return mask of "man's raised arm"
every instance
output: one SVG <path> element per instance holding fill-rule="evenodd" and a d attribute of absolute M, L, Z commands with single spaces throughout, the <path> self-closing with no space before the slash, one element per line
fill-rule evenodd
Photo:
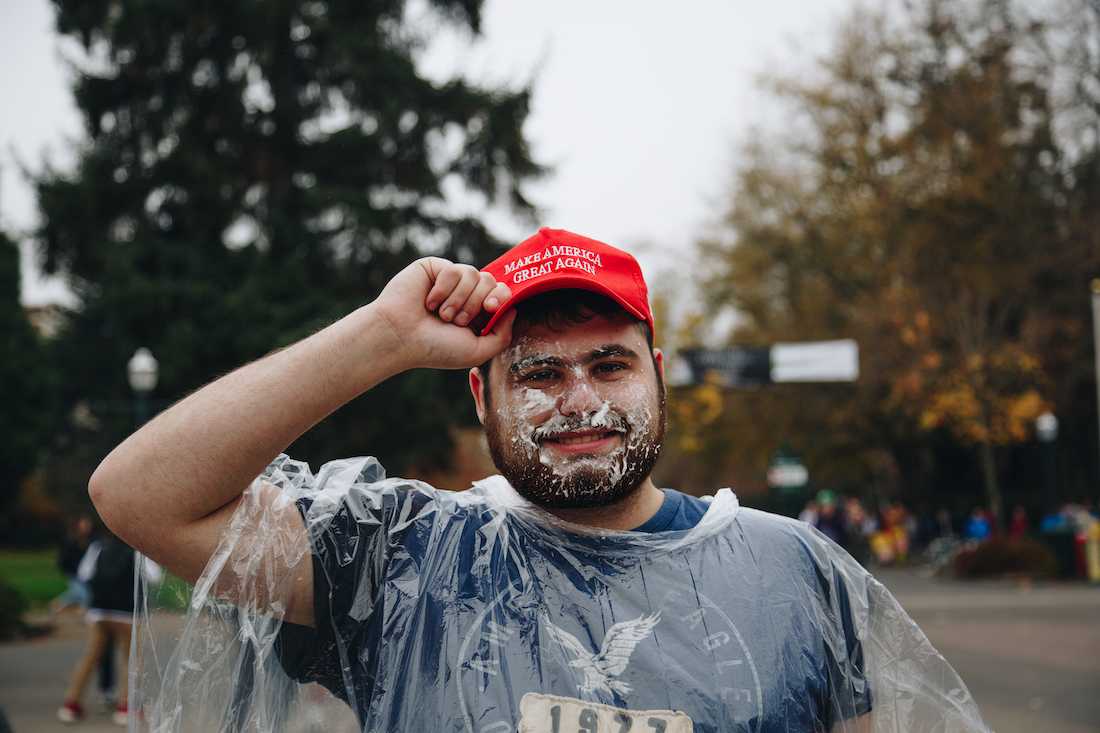
<path fill-rule="evenodd" d="M 392 375 L 415 367 L 469 368 L 487 360 L 508 346 L 514 313 L 503 318 L 493 333 L 480 337 L 466 326 L 483 311 L 494 312 L 511 294 L 488 274 L 438 258 L 426 258 L 410 264 L 386 286 L 379 298 L 312 336 L 228 374 L 172 406 L 116 447 L 97 468 L 89 482 L 90 497 L 107 526 L 126 542 L 192 583 L 203 571 L 245 489 L 273 459 L 304 432 L 338 408 Z M 312 573 L 308 562 L 301 578 L 296 581 L 286 618 L 301 623 L 312 623 Z M 307 541 L 301 521 L 291 506 L 281 518 L 303 543 Z"/>

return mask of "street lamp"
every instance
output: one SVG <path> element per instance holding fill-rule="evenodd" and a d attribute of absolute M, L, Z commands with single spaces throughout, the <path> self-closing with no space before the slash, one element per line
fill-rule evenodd
<path fill-rule="evenodd" d="M 1058 434 L 1059 422 L 1056 416 L 1052 413 L 1048 411 L 1041 414 L 1036 420 L 1036 428 L 1039 440 L 1045 443 L 1053 443 L 1057 438 Z"/>
<path fill-rule="evenodd" d="M 1049 500 L 1056 498 L 1056 450 L 1055 445 L 1058 435 L 1059 421 L 1053 413 L 1047 411 L 1038 416 L 1035 423 L 1037 436 L 1043 446 L 1046 480 L 1046 488 Z"/>
<path fill-rule="evenodd" d="M 142 347 L 137 349 L 127 364 L 127 368 L 129 383 L 135 395 L 135 413 L 136 423 L 139 428 L 148 418 L 148 396 L 156 386 L 158 378 L 158 362 L 148 348 Z"/>

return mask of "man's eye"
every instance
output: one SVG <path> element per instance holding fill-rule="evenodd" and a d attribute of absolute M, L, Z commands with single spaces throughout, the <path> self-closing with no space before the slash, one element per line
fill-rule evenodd
<path fill-rule="evenodd" d="M 553 370 L 547 369 L 543 369 L 525 374 L 520 380 L 525 383 L 532 382 L 547 381 L 554 378 L 556 374 Z"/>
<path fill-rule="evenodd" d="M 623 370 L 627 368 L 626 365 L 618 362 L 606 362 L 597 365 L 595 369 L 597 373 L 604 374 L 609 374 Z"/>

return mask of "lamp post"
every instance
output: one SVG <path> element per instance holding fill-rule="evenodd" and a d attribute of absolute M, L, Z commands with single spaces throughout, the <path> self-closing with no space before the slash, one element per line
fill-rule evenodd
<path fill-rule="evenodd" d="M 1035 426 L 1038 439 L 1043 444 L 1046 490 L 1049 498 L 1056 499 L 1056 442 L 1058 435 L 1059 422 L 1056 416 L 1049 411 L 1043 413 L 1036 418 Z"/>
<path fill-rule="evenodd" d="M 1098 420 L 1100 420 L 1100 278 L 1096 278 L 1091 281 L 1091 299 L 1093 322 L 1094 353 L 1097 388 Z M 1098 430 L 1098 436 L 1100 436 L 1100 430 Z M 1098 471 L 1100 471 L 1100 465 L 1098 465 Z"/>
<path fill-rule="evenodd" d="M 127 364 L 128 379 L 135 396 L 135 418 L 136 426 L 140 427 L 148 418 L 148 396 L 156 386 L 158 378 L 158 362 L 148 348 L 142 347 L 137 349 Z"/>

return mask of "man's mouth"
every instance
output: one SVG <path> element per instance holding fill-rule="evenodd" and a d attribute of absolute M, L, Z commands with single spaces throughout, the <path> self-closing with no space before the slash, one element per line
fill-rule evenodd
<path fill-rule="evenodd" d="M 542 438 L 541 443 L 563 453 L 600 453 L 615 447 L 619 441 L 622 431 L 602 429 L 587 429 L 550 434 Z"/>

